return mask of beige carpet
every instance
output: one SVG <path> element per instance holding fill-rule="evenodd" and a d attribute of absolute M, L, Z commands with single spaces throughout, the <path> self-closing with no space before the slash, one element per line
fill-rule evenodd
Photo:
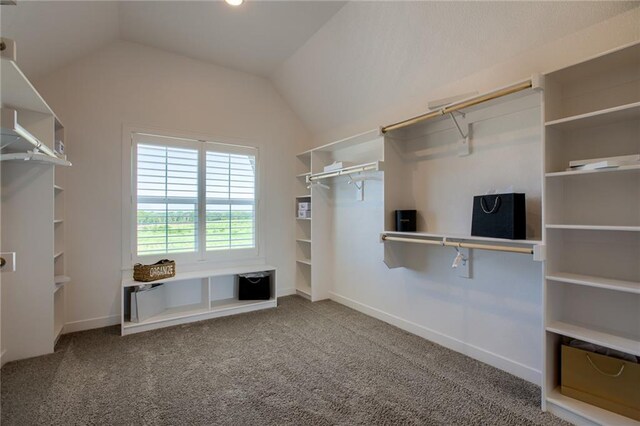
<path fill-rule="evenodd" d="M 1 371 L 1 425 L 259 425 L 410 424 L 505 425 L 562 424 L 556 417 L 539 411 L 540 389 L 515 377 L 330 301 L 312 303 L 295 296 L 280 299 L 276 309 L 212 320 L 124 337 L 119 336 L 119 326 L 63 336 L 55 354 L 8 364 Z"/>

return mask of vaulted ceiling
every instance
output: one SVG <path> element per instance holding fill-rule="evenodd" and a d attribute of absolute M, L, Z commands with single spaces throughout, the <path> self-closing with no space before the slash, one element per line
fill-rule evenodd
<path fill-rule="evenodd" d="M 411 97 L 421 97 L 433 87 L 441 86 L 542 45 L 639 7 L 640 2 L 556 2 L 528 1 L 520 2 L 340 1 L 286 1 L 246 0 L 242 6 L 234 8 L 220 1 L 39 1 L 18 0 L 18 6 L 0 6 L 0 35 L 18 40 L 18 61 L 27 74 L 36 79 L 116 40 L 130 41 L 234 69 L 271 78 L 278 90 L 315 135 L 343 126 L 358 117 L 381 113 L 389 105 Z"/>
<path fill-rule="evenodd" d="M 93 50 L 118 39 L 140 43 L 234 69 L 265 76 L 269 74 L 302 45 L 346 3 L 342 1 L 248 1 L 240 7 L 234 8 L 220 1 L 37 1 L 18 0 L 17 6 L 2 6 L 0 32 L 3 36 L 19 40 L 19 64 L 32 77 L 43 75 Z"/>

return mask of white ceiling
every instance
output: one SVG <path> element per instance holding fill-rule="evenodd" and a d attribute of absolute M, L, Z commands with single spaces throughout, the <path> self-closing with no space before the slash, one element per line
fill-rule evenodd
<path fill-rule="evenodd" d="M 254 74 L 267 76 L 302 45 L 344 5 L 345 1 L 275 1 L 247 0 L 242 6 L 234 8 L 221 1 L 40 1 L 18 0 L 17 6 L 4 6 L 0 8 L 1 19 L 0 34 L 18 41 L 18 61 L 27 75 L 36 78 L 115 40 L 120 39 L 139 43 Z"/>
<path fill-rule="evenodd" d="M 346 2 L 330 1 L 248 1 L 236 9 L 223 2 L 192 2 L 144 1 L 124 2 L 120 4 L 120 34 L 123 39 L 170 51 L 191 57 L 259 75 L 268 75 L 303 44 L 329 19 L 343 6 Z"/>
<path fill-rule="evenodd" d="M 117 39 L 119 35 L 118 10 L 116 2 L 97 2 L 18 1 L 16 6 L 0 6 L 0 35 L 16 40 L 18 62 L 25 73 L 32 78 L 43 75 Z"/>

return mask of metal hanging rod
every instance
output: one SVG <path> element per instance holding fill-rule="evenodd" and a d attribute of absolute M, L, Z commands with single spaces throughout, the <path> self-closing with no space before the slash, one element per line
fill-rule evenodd
<path fill-rule="evenodd" d="M 494 251 L 509 252 L 524 254 L 534 254 L 533 248 L 511 247 L 512 246 L 475 243 L 455 242 L 447 241 L 446 237 L 439 240 L 420 239 L 396 237 L 387 236 L 383 234 L 380 238 L 384 241 L 392 241 L 413 243 L 451 247 L 474 249 L 478 249 Z"/>
<path fill-rule="evenodd" d="M 382 133 L 386 133 L 395 130 L 432 118 L 437 117 L 482 103 L 488 101 L 514 93 L 534 87 L 533 79 L 530 79 L 523 82 L 512 85 L 466 100 L 451 104 L 440 109 L 423 114 L 409 119 L 386 126 L 381 129 Z"/>
<path fill-rule="evenodd" d="M 340 176 L 345 176 L 353 174 L 360 173 L 368 171 L 376 171 L 380 170 L 380 166 L 381 162 L 375 162 L 358 166 L 354 166 L 330 172 L 313 174 L 307 177 L 307 182 L 312 182 L 317 181 L 328 178 Z"/>

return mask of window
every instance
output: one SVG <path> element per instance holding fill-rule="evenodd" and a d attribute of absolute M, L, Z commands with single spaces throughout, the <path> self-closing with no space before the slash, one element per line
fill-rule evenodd
<path fill-rule="evenodd" d="M 248 256 L 252 253 L 256 254 L 256 202 L 257 150 L 249 147 L 171 138 L 136 133 L 133 138 L 134 158 L 134 191 L 132 199 L 135 203 L 135 229 L 134 258 L 159 258 L 165 255 L 180 260 L 198 260 L 224 258 L 232 254 Z"/>
<path fill-rule="evenodd" d="M 255 221 L 255 157 L 207 150 L 206 155 L 206 237 L 206 246 L 207 250 L 233 249 L 254 247 L 255 243 L 254 225 Z"/>

